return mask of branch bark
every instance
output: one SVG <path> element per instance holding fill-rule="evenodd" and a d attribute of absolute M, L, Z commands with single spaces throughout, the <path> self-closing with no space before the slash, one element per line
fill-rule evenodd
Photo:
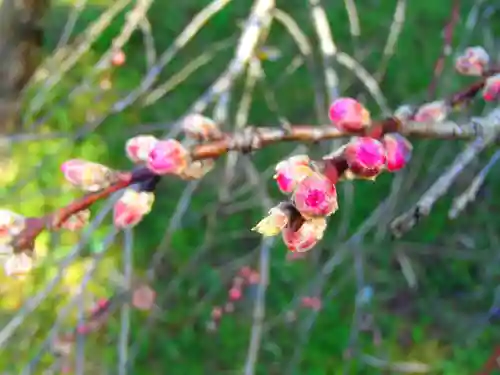
<path fill-rule="evenodd" d="M 18 129 L 20 125 L 19 119 L 22 96 L 22 92 L 33 75 L 41 60 L 41 49 L 43 42 L 43 30 L 41 22 L 50 4 L 50 0 L 0 0 L 0 55 L 1 59 L 0 70 L 0 134 L 7 134 L 12 133 Z"/>

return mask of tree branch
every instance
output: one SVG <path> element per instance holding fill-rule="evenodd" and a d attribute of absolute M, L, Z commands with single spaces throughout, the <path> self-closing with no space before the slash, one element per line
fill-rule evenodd
<path fill-rule="evenodd" d="M 33 75 L 41 60 L 41 49 L 43 41 L 43 30 L 41 24 L 42 19 L 48 9 L 50 4 L 49 0 L 1 0 L 0 5 L 0 55 L 2 61 L 0 65 L 0 134 L 6 134 L 11 133 L 19 127 L 19 113 L 21 105 L 21 93 Z"/>
<path fill-rule="evenodd" d="M 500 122 L 481 119 L 468 123 L 460 124 L 449 120 L 437 123 L 422 123 L 411 121 L 402 121 L 395 117 L 391 117 L 383 120 L 374 121 L 370 127 L 358 132 L 346 132 L 340 131 L 331 125 L 295 125 L 285 129 L 274 127 L 248 127 L 239 132 L 223 134 L 219 139 L 193 147 L 191 151 L 191 160 L 216 159 L 231 151 L 246 153 L 252 152 L 277 143 L 288 142 L 297 142 L 310 143 L 359 135 L 379 138 L 388 133 L 399 133 L 409 137 L 452 139 L 475 139 L 479 136 L 497 133 L 500 127 Z M 34 241 L 43 230 L 57 229 L 63 222 L 73 215 L 90 207 L 99 200 L 108 198 L 111 194 L 135 184 L 141 184 L 142 190 L 153 191 L 161 178 L 145 167 L 140 167 L 131 172 L 122 172 L 118 174 L 118 180 L 106 188 L 97 192 L 90 193 L 53 212 L 41 217 L 26 218 L 24 230 L 13 240 L 13 247 L 15 252 L 33 252 Z M 447 101 L 451 107 L 457 107 L 467 103 L 477 95 L 484 85 L 485 77 L 466 89 L 450 97 Z M 341 177 L 347 168 L 345 161 L 341 158 L 337 158 L 333 163 L 325 164 L 325 174 L 336 177 Z M 489 75 L 497 72 L 492 70 Z"/>

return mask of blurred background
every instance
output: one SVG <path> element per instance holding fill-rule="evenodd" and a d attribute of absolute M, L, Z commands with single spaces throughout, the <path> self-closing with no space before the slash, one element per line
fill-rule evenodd
<path fill-rule="evenodd" d="M 275 164 L 293 152 L 318 157 L 342 144 L 337 141 L 311 145 L 286 144 L 268 148 L 250 156 L 224 157 L 203 180 L 190 182 L 164 178 L 157 188 L 154 209 L 133 231 L 115 232 L 112 227 L 109 201 L 92 206 L 92 221 L 84 232 L 45 233 L 36 240 L 37 258 L 44 261 L 28 277 L 17 279 L 0 275 L 0 371 L 10 374 L 166 374 L 170 375 L 221 374 L 269 375 L 418 374 L 464 375 L 477 373 L 492 353 L 500 335 L 495 320 L 500 275 L 499 236 L 500 180 L 494 164 L 475 202 L 453 221 L 449 217 L 450 206 L 495 154 L 495 147 L 488 149 L 465 168 L 444 197 L 416 227 L 396 240 L 390 233 L 389 222 L 413 206 L 465 147 L 464 141 L 414 140 L 413 162 L 404 171 L 380 176 L 376 181 L 343 182 L 338 188 L 340 210 L 331 220 L 322 243 L 303 257 L 292 257 L 279 238 L 264 241 L 250 230 L 282 197 L 272 180 Z M 53 0 L 44 20 L 44 59 L 23 96 L 22 125 L 10 139 L 10 156 L 1 162 L 0 206 L 27 216 L 44 215 L 82 194 L 65 183 L 59 166 L 68 158 L 83 158 L 119 169 L 132 168 L 123 151 L 127 139 L 140 133 L 162 137 L 175 132 L 176 119 L 187 113 L 229 66 L 254 3 L 249 0 L 204 1 L 128 0 Z M 247 67 L 237 73 L 230 88 L 203 109 L 229 132 L 248 125 L 277 126 L 286 121 L 292 124 L 327 124 L 328 103 L 337 96 L 352 96 L 363 102 L 378 119 L 404 104 L 416 104 L 447 96 L 474 81 L 453 71 L 453 58 L 468 46 L 481 45 L 498 61 L 499 12 L 496 1 L 357 0 L 277 0 L 275 18 Z M 78 338 L 69 356 L 62 358 L 54 353 L 53 340 L 83 321 L 97 299 L 115 296 L 140 279 L 156 291 L 155 307 L 143 312 L 119 302 L 98 330 Z M 493 109 L 480 101 L 454 116 L 460 122 Z M 334 45 L 333 55 L 324 57 L 325 37 L 320 12 L 325 11 Z M 229 293 L 234 282 L 244 283 L 241 297 Z"/>

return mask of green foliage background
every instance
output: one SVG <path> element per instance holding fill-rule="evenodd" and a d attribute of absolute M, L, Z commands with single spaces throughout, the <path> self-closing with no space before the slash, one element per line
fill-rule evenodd
<path fill-rule="evenodd" d="M 259 238 L 248 231 L 264 212 L 259 202 L 235 213 L 216 208 L 225 168 L 219 167 L 196 188 L 179 228 L 170 232 L 166 229 L 187 184 L 169 180 L 160 185 L 153 212 L 134 231 L 133 263 L 136 275 L 145 275 L 154 253 L 162 253 L 154 284 L 159 296 L 157 311 L 147 314 L 133 310 L 131 332 L 133 374 L 237 374 L 244 363 L 250 335 L 252 306 L 250 297 L 211 334 L 205 327 L 213 305 L 223 305 L 230 280 L 241 264 L 257 265 Z M 447 240 L 462 230 L 491 225 L 492 230 L 498 229 L 491 212 L 472 212 L 473 222 L 465 220 L 451 224 L 445 219 L 450 199 L 439 205 L 432 216 L 400 243 L 367 239 L 365 246 L 370 249 L 365 280 L 376 287 L 374 301 L 370 309 L 382 331 L 383 344 L 376 348 L 368 334 L 360 333 L 359 345 L 365 352 L 393 361 L 419 361 L 431 365 L 435 374 L 458 375 L 474 373 L 486 359 L 498 335 L 490 328 L 470 342 L 466 340 L 482 327 L 470 305 L 487 310 L 498 272 L 488 265 L 488 253 L 468 259 L 458 256 Z M 149 106 L 134 105 L 120 113 L 109 116 L 97 128 L 84 132 L 84 127 L 108 111 L 113 102 L 138 85 L 146 70 L 142 35 L 136 31 L 124 50 L 128 59 L 124 66 L 96 77 L 92 68 L 122 28 L 128 6 L 106 29 L 79 63 L 44 97 L 46 103 L 37 111 L 28 110 L 44 81 L 40 80 L 27 92 L 26 129 L 36 125 L 39 134 L 83 132 L 80 138 L 51 138 L 15 145 L 13 159 L 2 168 L 1 204 L 29 216 L 39 215 L 64 204 L 79 194 L 64 184 L 59 167 L 67 158 L 85 158 L 120 168 L 131 167 L 124 156 L 123 143 L 147 124 L 165 124 L 152 132 L 158 136 L 205 90 L 232 57 L 233 49 L 225 49 L 174 91 Z M 348 283 L 327 300 L 308 336 L 302 333 L 308 311 L 299 311 L 296 322 L 275 324 L 264 337 L 257 374 L 292 374 L 288 365 L 296 354 L 297 343 L 303 341 L 302 359 L 296 368 L 296 374 L 368 374 L 387 373 L 356 361 L 348 368 L 342 355 L 350 337 L 356 286 L 353 276 L 352 258 L 338 268 L 327 281 L 327 290 L 348 276 Z M 442 47 L 441 32 L 450 15 L 451 1 L 410 0 L 403 31 L 381 87 L 392 107 L 405 102 L 425 101 L 426 89 Z M 97 270 L 87 286 L 94 295 L 107 296 L 113 292 L 112 274 L 122 269 L 123 238 L 120 234 L 107 254 L 100 256 L 102 242 L 111 226 L 107 217 L 65 275 L 0 356 L 0 368 L 16 370 L 37 353 L 59 310 L 82 281 L 85 270 L 98 260 Z M 359 40 L 353 42 L 343 2 L 324 1 L 339 49 L 363 55 L 362 63 L 371 73 L 378 68 L 396 4 L 394 0 L 357 2 L 362 32 Z M 283 30 L 274 26 L 268 42 L 283 50 L 283 57 L 275 62 L 264 62 L 265 71 L 276 92 L 280 111 L 296 123 L 315 122 L 311 78 L 304 66 L 286 80 L 281 74 L 297 51 Z M 270 321 L 284 312 L 294 295 L 316 275 L 325 257 L 336 251 L 327 244 L 338 243 L 332 229 L 321 246 L 325 248 L 321 256 L 301 262 L 286 262 L 286 250 L 279 240 L 273 245 L 266 315 Z M 37 247 L 41 256 L 47 253 L 48 265 L 24 281 L 2 280 L 1 319 L 7 321 L 26 297 L 42 289 L 58 270 L 54 262 L 68 254 L 80 236 L 66 233 L 56 237 L 42 236 Z M 162 73 L 159 82 L 164 82 L 202 52 L 239 31 L 239 23 L 248 14 L 250 1 L 234 1 L 197 36 Z M 171 2 L 156 0 L 148 14 L 157 50 L 163 52 L 205 2 L 196 0 Z M 86 346 L 87 372 L 97 373 L 116 364 L 120 318 L 118 314 L 110 322 L 108 330 L 90 338 Z M 364 182 L 355 183 L 355 200 L 349 203 L 351 215 L 348 230 L 350 234 L 388 194 L 393 176 L 382 176 L 375 185 Z M 411 242 L 429 250 L 439 246 L 439 257 L 412 254 L 413 247 L 407 246 L 420 282 L 418 291 L 402 303 L 411 314 L 390 307 L 393 298 L 409 292 L 404 277 L 394 263 L 394 253 Z M 71 4 L 56 1 L 47 21 L 47 55 L 57 46 Z M 292 14 L 317 47 L 305 1 L 287 0 L 277 4 Z M 256 95 L 250 115 L 252 124 L 277 123 L 262 94 Z M 76 25 L 75 36 L 96 19 L 110 3 L 103 0 L 88 3 Z M 261 172 L 290 150 L 290 146 L 279 146 L 252 157 Z M 366 92 L 364 88 L 347 70 L 340 66 L 341 91 L 351 96 Z M 440 96 L 464 85 L 469 80 L 444 74 L 439 91 Z M 409 192 L 416 195 L 440 172 L 429 168 L 418 176 Z M 252 197 L 252 189 L 241 175 L 232 190 L 240 190 L 239 203 Z M 470 6 L 465 4 L 455 34 L 455 46 L 464 34 Z M 108 73 L 113 87 L 97 97 L 95 88 Z M 483 299 L 449 299 L 457 289 L 473 294 L 479 292 Z M 480 27 L 468 37 L 467 44 L 482 43 L 485 37 Z M 417 150 L 439 150 L 440 142 L 415 142 Z M 66 101 L 74 86 L 88 80 L 89 88 Z M 449 145 L 441 161 L 450 161 L 462 144 Z M 496 13 L 485 23 L 484 30 L 499 31 Z M 74 308 L 64 324 L 70 327 L 78 316 Z M 280 199 L 269 178 L 268 192 L 274 200 Z M 365 93 L 363 99 L 377 117 L 376 106 Z M 481 248 L 491 244 L 478 233 L 476 245 Z M 330 224 L 335 229 L 345 218 L 340 213 Z M 494 192 L 498 178 L 492 178 L 491 187 Z M 402 343 L 404 337 L 411 338 L 409 344 Z M 236 90 L 241 93 L 241 81 Z"/>

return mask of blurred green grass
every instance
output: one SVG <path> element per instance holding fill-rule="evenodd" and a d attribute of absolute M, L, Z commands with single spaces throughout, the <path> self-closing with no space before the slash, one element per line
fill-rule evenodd
<path fill-rule="evenodd" d="M 149 327 L 146 314 L 134 312 L 132 318 L 132 343 L 140 348 L 133 363 L 133 374 L 167 373 L 173 375 L 234 373 L 244 361 L 249 341 L 251 309 L 247 308 L 224 320 L 215 334 L 207 333 L 204 326 L 212 305 L 200 303 L 206 298 L 222 303 L 229 278 L 238 267 L 226 263 L 247 256 L 254 260 L 250 251 L 259 245 L 258 237 L 245 233 L 263 212 L 259 207 L 230 215 L 215 212 L 217 237 L 207 239 L 204 235 L 210 224 L 210 202 L 217 201 L 217 182 L 224 176 L 219 169 L 205 180 L 192 198 L 189 210 L 180 229 L 173 233 L 169 245 L 162 248 L 164 255 L 155 283 L 160 299 L 160 312 Z M 7 177 L 5 191 L 11 191 L 21 179 L 29 181 L 16 194 L 36 197 L 26 202 L 11 200 L 8 207 L 34 216 L 62 204 L 79 193 L 65 187 L 56 195 L 45 194 L 45 190 L 64 185 L 58 169 L 61 162 L 69 157 L 81 157 L 123 168 L 130 167 L 123 155 L 123 143 L 143 123 L 169 123 L 184 112 L 188 105 L 202 93 L 231 59 L 231 49 L 219 53 L 216 60 L 195 74 L 170 95 L 145 108 L 135 104 L 121 113 L 110 116 L 94 131 L 76 143 L 63 140 L 44 141 L 30 144 L 29 153 L 18 147 Z M 35 119 L 53 110 L 55 114 L 43 123 L 45 131 L 77 131 L 92 118 L 104 113 L 117 98 L 138 85 L 146 69 L 141 34 L 135 33 L 125 48 L 128 63 L 111 73 L 113 88 L 97 100 L 91 90 L 80 94 L 63 106 L 56 105 L 79 82 L 92 76 L 92 67 L 120 31 L 125 17 L 123 12 L 98 39 L 91 51 L 51 92 L 50 103 L 37 113 L 29 114 Z M 423 100 L 442 46 L 441 32 L 450 15 L 451 1 L 408 1 L 405 25 L 381 88 L 393 107 L 403 102 Z M 474 372 L 486 358 L 491 340 L 486 336 L 471 349 L 434 337 L 432 319 L 422 314 L 410 319 L 390 313 L 381 305 L 374 308 L 384 332 L 384 349 L 392 361 L 416 360 L 438 366 L 440 375 L 459 375 Z M 298 374 L 342 374 L 344 365 L 343 352 L 349 339 L 355 292 L 354 285 L 350 285 L 326 303 L 305 344 Z M 290 38 L 276 25 L 270 35 L 269 44 L 279 46 L 285 56 L 276 62 L 264 63 L 266 73 L 276 89 L 279 109 L 296 123 L 312 121 L 314 115 L 311 77 L 303 67 L 288 79 L 280 79 L 284 68 L 296 52 Z M 135 231 L 134 266 L 138 274 L 144 273 L 166 230 L 177 200 L 185 185 L 174 181 L 160 184 L 153 211 Z M 285 263 L 283 246 L 278 240 L 271 253 L 271 281 L 267 298 L 268 316 L 281 313 L 298 289 L 315 275 L 316 269 L 305 263 Z M 360 49 L 368 56 L 361 62 L 371 72 L 377 69 L 397 1 L 359 1 L 358 8 L 361 26 Z M 213 44 L 235 34 L 239 23 L 248 14 L 249 2 L 235 1 L 216 17 L 179 55 L 160 76 L 160 82 L 164 81 Z M 158 52 L 164 50 L 205 3 L 199 0 L 187 0 L 175 3 L 155 1 L 148 15 Z M 295 349 L 301 323 L 275 327 L 264 339 L 257 374 L 283 374 Z M 384 175 L 376 184 L 356 182 L 355 195 L 371 199 L 356 199 L 352 209 L 351 230 L 361 223 L 388 193 L 392 178 Z M 425 290 L 454 288 L 453 283 L 474 284 L 466 263 L 451 261 L 451 264 L 434 266 L 429 262 Z M 355 54 L 344 2 L 325 1 L 335 40 L 341 50 Z M 445 203 L 408 238 L 430 243 L 448 229 Z M 94 339 L 97 345 L 87 351 L 109 364 L 116 361 L 116 339 L 119 328 L 119 318 L 111 322 L 110 332 Z M 68 13 L 67 2 L 55 3 L 48 20 L 47 53 L 56 45 Z M 304 1 L 278 1 L 278 5 L 292 14 L 316 47 L 317 43 Z M 92 280 L 97 293 L 105 294 L 111 287 L 106 279 L 106 269 L 119 267 L 121 236 L 105 263 L 99 266 L 102 275 Z M 108 2 L 100 1 L 87 4 L 76 26 L 76 34 L 99 17 Z M 256 95 L 250 115 L 252 123 L 268 124 L 272 115 L 262 95 Z M 338 67 L 342 92 L 348 96 L 364 92 L 364 87 L 344 68 Z M 280 146 L 257 154 L 253 159 L 261 170 L 280 158 L 288 148 Z M 94 237 L 87 253 L 95 251 L 110 224 L 107 220 Z M 383 252 L 385 244 L 381 244 L 381 252 L 373 261 L 383 270 L 393 256 Z M 351 272 L 352 264 L 344 264 L 327 282 L 335 286 L 343 273 Z M 73 285 L 80 283 L 86 261 L 82 258 L 75 266 Z M 378 371 L 357 363 L 349 371 L 353 374 L 374 374 Z M 56 309 L 49 303 L 38 313 L 52 323 Z M 71 235 L 57 248 L 62 255 L 78 237 Z M 457 79 L 446 84 L 447 92 L 463 85 L 467 80 Z M 400 344 L 401 331 L 414 338 L 408 348 Z M 361 343 L 364 348 L 376 350 L 368 335 L 362 334 Z M 389 281 L 382 285 L 391 288 L 388 293 L 398 293 L 398 281 Z M 462 19 L 455 32 L 455 44 L 466 27 Z M 415 145 L 437 149 L 439 142 L 425 141 Z M 375 104 L 368 96 L 365 100 L 376 116 Z M 192 262 L 193 256 L 205 246 L 205 253 Z M 482 37 L 474 32 L 469 39 L 469 44 Z M 40 338 L 51 326 L 42 324 Z M 42 157 L 45 161 L 40 170 L 34 169 Z M 228 239 L 230 233 L 243 233 L 241 237 Z M 342 218 L 335 217 L 330 225 L 337 226 Z M 50 247 L 50 240 L 44 237 L 42 246 Z M 191 261 L 193 265 L 186 272 L 183 267 Z M 471 10 L 464 4 L 463 17 Z M 271 187 L 273 199 L 281 199 Z M 330 232 L 323 244 L 334 238 Z M 207 211 L 201 219 L 194 214 Z M 9 359 L 2 353 L 0 360 L 4 362 Z"/>

